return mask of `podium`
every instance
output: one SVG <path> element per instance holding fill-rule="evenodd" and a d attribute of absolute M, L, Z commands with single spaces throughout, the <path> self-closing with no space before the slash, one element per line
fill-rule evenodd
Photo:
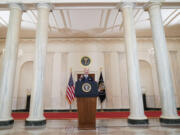
<path fill-rule="evenodd" d="M 78 97 L 80 98 L 77 98 L 78 115 L 78 128 L 81 129 L 96 129 L 96 97 L 90 97 L 84 98 Z"/>
<path fill-rule="evenodd" d="M 87 80 L 77 81 L 75 87 L 75 96 L 77 99 L 78 117 L 78 129 L 87 130 L 96 129 L 96 108 L 98 92 L 98 87 L 97 82 L 93 81 L 89 81 L 87 78 Z"/>

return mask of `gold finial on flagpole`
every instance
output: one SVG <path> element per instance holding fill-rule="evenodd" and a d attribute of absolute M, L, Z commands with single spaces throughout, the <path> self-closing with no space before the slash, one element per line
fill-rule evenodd
<path fill-rule="evenodd" d="M 101 67 L 100 67 L 100 71 L 101 73 L 103 68 Z"/>
<path fill-rule="evenodd" d="M 72 72 L 72 68 L 70 68 L 70 72 Z"/>

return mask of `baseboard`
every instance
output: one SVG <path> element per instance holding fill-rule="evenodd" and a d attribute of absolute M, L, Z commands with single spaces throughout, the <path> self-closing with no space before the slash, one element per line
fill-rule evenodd
<path fill-rule="evenodd" d="M 12 112 L 30 112 L 25 109 L 18 109 L 16 110 L 12 110 Z"/>
<path fill-rule="evenodd" d="M 130 111 L 130 109 L 104 109 L 100 110 L 102 109 L 97 109 L 97 112 L 102 112 L 100 111 L 107 112 L 113 112 L 126 111 Z M 46 112 L 71 112 L 69 111 L 71 110 L 65 109 L 60 110 L 58 109 L 47 109 L 43 111 Z M 145 111 L 159 111 L 162 109 L 160 108 L 146 108 Z M 12 110 L 12 112 L 29 112 L 25 109 L 19 109 L 17 110 Z M 73 112 L 77 112 L 77 109 L 72 109 L 71 111 Z M 180 110 L 180 108 L 177 108 L 177 110 Z"/>
<path fill-rule="evenodd" d="M 48 110 L 44 110 L 44 112 L 69 112 L 71 111 L 66 109 L 64 110 L 60 110 L 56 109 L 58 110 L 52 109 L 54 110 L 49 109 Z M 71 112 L 77 112 L 77 109 L 72 109 Z"/>
<path fill-rule="evenodd" d="M 106 112 L 110 112 L 113 111 L 111 112 L 125 111 L 129 111 L 129 109 L 104 109 L 100 110 L 102 109 L 97 109 L 97 112 L 101 112 L 102 111 Z M 47 109 L 43 111 L 46 112 L 69 112 L 71 111 L 69 110 L 65 109 L 61 110 L 57 109 L 58 110 L 54 109 Z M 29 112 L 25 109 L 19 109 L 17 110 L 12 110 L 12 112 Z M 73 112 L 77 112 L 77 109 L 73 109 L 71 110 Z"/>
<path fill-rule="evenodd" d="M 100 111 L 109 112 L 113 112 L 126 111 L 130 111 L 130 109 L 104 109 L 100 110 L 102 109 L 97 109 L 97 112 L 102 112 Z"/>
<path fill-rule="evenodd" d="M 160 108 L 147 108 L 143 110 L 147 111 L 160 111 L 162 109 Z"/>

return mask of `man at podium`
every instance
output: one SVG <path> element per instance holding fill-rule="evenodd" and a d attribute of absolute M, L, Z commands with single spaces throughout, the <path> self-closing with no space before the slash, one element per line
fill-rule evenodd
<path fill-rule="evenodd" d="M 94 81 L 94 79 L 88 75 L 89 71 L 87 70 L 85 70 L 84 75 L 80 77 L 80 79 L 76 82 L 75 87 L 75 96 L 77 99 L 78 117 L 78 128 L 81 129 L 95 129 L 96 127 L 96 105 L 98 93 L 98 85 L 96 81 Z"/>
<path fill-rule="evenodd" d="M 90 76 L 88 75 L 89 71 L 86 69 L 84 73 L 84 76 L 83 74 L 77 82 L 76 81 L 75 88 L 75 97 L 94 97 L 98 96 L 98 85 L 96 81 L 94 81 L 94 79 Z"/>
<path fill-rule="evenodd" d="M 90 76 L 89 75 L 89 71 L 90 70 L 86 69 L 84 70 L 84 74 L 80 76 L 81 77 L 77 80 L 80 81 L 87 80 L 91 81 L 95 80 Z"/>

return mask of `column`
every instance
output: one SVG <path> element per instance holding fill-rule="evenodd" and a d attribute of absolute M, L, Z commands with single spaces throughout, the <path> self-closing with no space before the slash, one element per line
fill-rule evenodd
<path fill-rule="evenodd" d="M 130 110 L 130 115 L 128 118 L 128 123 L 131 124 L 148 124 L 148 120 L 144 113 L 143 103 L 142 96 L 139 73 L 139 67 L 137 55 L 137 50 L 136 35 L 133 17 L 133 3 L 124 3 L 121 5 L 122 15 L 123 15 L 124 33 L 125 44 L 126 52 L 127 65 L 128 81 L 129 96 Z"/>
<path fill-rule="evenodd" d="M 8 126 L 13 124 L 14 122 L 14 121 L 11 115 L 12 105 L 12 101 L 14 85 L 15 74 L 16 68 L 17 56 L 19 40 L 19 35 L 21 23 L 22 12 L 22 8 L 20 5 L 16 4 L 10 4 L 10 15 L 8 28 L 6 41 L 5 46 L 5 53 L 4 53 L 2 66 L 0 84 L 0 126 Z"/>
<path fill-rule="evenodd" d="M 42 126 L 46 124 L 46 122 L 45 118 L 43 114 L 44 113 L 43 100 L 44 79 L 44 75 L 46 58 L 46 48 L 48 37 L 48 30 L 49 16 L 50 6 L 47 4 L 39 4 L 37 5 L 38 11 L 38 21 L 36 35 L 35 55 L 34 64 L 33 71 L 34 69 L 34 76 L 32 94 L 31 92 L 30 111 L 29 116 L 26 120 L 25 125 L 28 126 Z"/>
<path fill-rule="evenodd" d="M 158 71 L 159 82 L 160 86 L 161 104 L 162 110 L 162 114 L 160 118 L 160 122 L 163 124 L 180 124 L 180 117 L 178 116 L 176 107 L 174 91 L 172 77 L 170 68 L 170 64 L 168 56 L 168 51 L 166 42 L 165 35 L 163 27 L 162 18 L 160 8 L 160 3 L 152 3 L 146 7 L 149 13 L 152 30 L 152 33 L 155 51 L 157 67 Z"/>

